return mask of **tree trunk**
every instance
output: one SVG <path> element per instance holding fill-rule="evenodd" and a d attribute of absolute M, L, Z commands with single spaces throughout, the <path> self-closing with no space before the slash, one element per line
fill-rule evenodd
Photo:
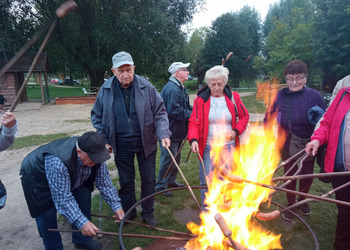
<path fill-rule="evenodd" d="M 97 70 L 93 71 L 91 71 L 88 73 L 90 78 L 90 88 L 96 88 L 101 86 L 104 82 L 104 77 L 105 71 Z"/>

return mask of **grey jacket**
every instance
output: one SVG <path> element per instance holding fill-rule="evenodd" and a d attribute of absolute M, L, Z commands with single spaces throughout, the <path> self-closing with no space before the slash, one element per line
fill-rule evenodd
<path fill-rule="evenodd" d="M 153 152 L 157 147 L 157 140 L 159 139 L 170 138 L 171 134 L 167 115 L 162 98 L 152 84 L 143 77 L 134 74 L 133 84 L 135 85 L 135 107 L 140 128 L 141 131 L 143 148 L 146 156 Z M 93 127 L 96 128 L 97 132 L 104 135 L 106 143 L 110 144 L 115 152 L 116 148 L 116 131 L 117 131 L 115 114 L 113 110 L 115 97 L 115 93 L 114 89 L 119 83 L 116 77 L 113 76 L 103 84 L 99 92 L 96 100 L 91 112 L 91 118 Z"/>

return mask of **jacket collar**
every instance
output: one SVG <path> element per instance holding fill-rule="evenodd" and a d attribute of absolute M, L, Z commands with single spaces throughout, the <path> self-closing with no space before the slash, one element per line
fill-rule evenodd
<path fill-rule="evenodd" d="M 172 76 L 170 76 L 169 79 L 169 81 L 174 82 L 177 86 L 182 87 L 183 87 L 183 86 L 178 79 Z"/>
<path fill-rule="evenodd" d="M 197 96 L 201 97 L 204 101 L 205 103 L 210 97 L 211 92 L 210 89 L 207 84 L 206 86 L 202 88 L 202 89 L 198 91 Z M 226 96 L 230 99 L 232 98 L 232 91 L 229 85 L 227 84 L 226 84 L 223 91 Z"/>

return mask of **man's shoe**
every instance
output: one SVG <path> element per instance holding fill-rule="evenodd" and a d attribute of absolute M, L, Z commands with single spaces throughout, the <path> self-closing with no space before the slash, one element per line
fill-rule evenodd
<path fill-rule="evenodd" d="M 145 217 L 144 215 L 143 220 L 147 225 L 155 227 L 157 224 L 155 219 L 153 215 L 148 215 L 146 216 Z"/>
<path fill-rule="evenodd" d="M 80 249 L 84 249 L 97 250 L 101 250 L 103 246 L 101 243 L 95 240 L 91 240 L 91 241 L 85 243 L 75 244 L 75 248 Z"/>
<path fill-rule="evenodd" d="M 303 203 L 305 204 L 300 205 L 300 213 L 305 216 L 310 215 L 311 213 L 311 211 L 307 203 Z"/>
<path fill-rule="evenodd" d="M 284 220 L 289 222 L 293 222 L 294 218 L 294 216 L 290 211 L 286 211 L 282 213 L 283 218 Z"/>
<path fill-rule="evenodd" d="M 184 187 L 184 184 L 176 182 L 172 183 L 170 183 L 169 182 L 168 187 L 174 187 L 172 188 L 179 187 Z"/>
<path fill-rule="evenodd" d="M 173 193 L 169 191 L 169 192 L 162 193 L 161 195 L 169 198 L 173 197 Z"/>

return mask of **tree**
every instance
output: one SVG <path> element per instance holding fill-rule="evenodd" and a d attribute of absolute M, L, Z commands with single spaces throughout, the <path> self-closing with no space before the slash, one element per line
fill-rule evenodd
<path fill-rule="evenodd" d="M 315 22 L 314 37 L 315 45 L 315 60 L 316 64 L 321 71 L 323 76 L 323 87 L 329 85 L 330 92 L 333 88 L 338 80 L 349 74 L 350 64 L 349 57 L 350 59 L 350 15 L 349 11 L 350 5 L 349 1 L 337 0 L 328 1 L 320 0 L 312 0 L 317 7 Z"/>
<path fill-rule="evenodd" d="M 282 0 L 279 3 L 272 6 L 264 24 L 264 31 L 268 33 L 264 41 L 264 53 L 254 59 L 255 67 L 260 69 L 263 64 L 263 69 L 267 72 L 270 78 L 275 77 L 282 78 L 284 66 L 290 61 L 294 59 L 299 59 L 304 61 L 308 64 L 310 75 L 312 75 L 315 70 L 313 65 L 314 61 L 313 40 L 312 34 L 313 28 L 313 18 L 314 8 L 309 0 L 296 1 L 292 0 L 288 1 Z"/>
<path fill-rule="evenodd" d="M 4 53 L 7 52 L 16 52 L 27 42 L 27 38 L 31 36 L 36 28 L 34 18 L 34 16 L 30 14 L 32 6 L 31 5 L 31 1 L 21 0 L 13 1 L 15 0 L 2 0 L 0 3 L 0 31 L 1 29 L 0 38 L 0 51 Z"/>
<path fill-rule="evenodd" d="M 226 57 L 227 53 L 233 52 L 231 59 L 224 65 L 230 69 L 230 77 L 233 78 L 234 87 L 239 87 L 239 81 L 245 79 L 250 79 L 255 78 L 254 70 L 250 61 L 249 62 L 250 55 L 257 53 L 260 49 L 260 18 L 258 13 L 253 9 L 247 6 L 242 8 L 239 12 L 223 14 L 214 21 L 209 34 L 202 54 L 203 68 L 207 69 L 214 65 L 221 64 L 221 59 Z"/>
<path fill-rule="evenodd" d="M 101 86 L 105 72 L 110 70 L 112 64 L 111 59 L 114 53 L 124 50 L 129 52 L 133 56 L 137 73 L 146 75 L 154 79 L 158 79 L 167 76 L 167 68 L 174 59 L 184 55 L 185 37 L 181 30 L 181 26 L 191 20 L 197 6 L 203 5 L 203 0 L 112 0 L 75 0 L 79 8 L 61 20 L 48 46 L 49 56 L 54 71 L 64 71 L 82 70 L 88 73 L 91 81 L 91 86 Z M 54 15 L 52 10 L 58 7 L 65 0 L 32 0 L 35 4 L 36 10 L 42 23 L 47 19 L 52 20 Z"/>

